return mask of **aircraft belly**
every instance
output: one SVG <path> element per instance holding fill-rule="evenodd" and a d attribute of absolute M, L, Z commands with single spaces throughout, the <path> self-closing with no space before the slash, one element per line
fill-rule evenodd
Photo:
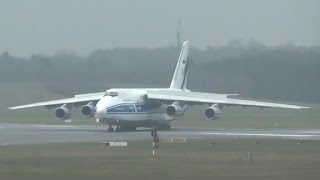
<path fill-rule="evenodd" d="M 159 113 L 125 113 L 109 114 L 107 115 L 107 119 L 112 119 L 122 121 L 138 121 L 155 120 L 166 120 L 166 114 L 162 112 L 157 112 Z"/>

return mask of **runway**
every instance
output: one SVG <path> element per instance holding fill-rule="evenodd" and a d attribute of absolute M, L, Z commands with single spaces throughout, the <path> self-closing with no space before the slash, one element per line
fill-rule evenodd
<path fill-rule="evenodd" d="M 150 129 L 139 129 L 133 132 L 115 132 L 111 133 L 106 131 L 107 127 L 104 125 L 55 125 L 21 124 L 0 124 L 0 145 L 21 144 L 57 143 L 72 142 L 87 142 L 110 141 L 114 141 L 118 140 L 121 141 L 134 140 L 151 139 L 150 133 Z M 174 128 L 170 131 L 160 131 L 158 132 L 160 139 L 169 138 L 205 139 L 239 138 L 246 139 L 286 139 L 309 140 L 320 140 L 320 129 L 277 129 L 279 128 L 271 129 L 234 129 L 212 128 Z"/>

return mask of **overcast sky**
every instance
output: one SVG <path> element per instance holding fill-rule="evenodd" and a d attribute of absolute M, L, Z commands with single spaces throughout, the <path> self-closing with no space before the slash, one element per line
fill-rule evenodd
<path fill-rule="evenodd" d="M 129 47 L 147 46 L 152 47 L 175 45 L 176 41 L 176 35 L 175 30 L 178 20 L 181 19 L 184 40 L 191 40 L 192 45 L 202 48 L 208 45 L 217 46 L 223 45 L 232 39 L 240 39 L 247 40 L 254 39 L 268 45 L 277 45 L 289 42 L 304 46 L 320 45 L 320 0 L 204 0 L 0 0 L 0 53 L 7 51 L 11 54 L 19 56 L 29 56 L 36 53 L 47 54 L 52 54 L 62 50 L 70 51 L 81 55 L 85 55 L 98 48 Z"/>

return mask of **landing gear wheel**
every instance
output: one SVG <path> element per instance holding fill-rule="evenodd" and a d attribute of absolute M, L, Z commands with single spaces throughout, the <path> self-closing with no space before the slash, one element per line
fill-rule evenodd
<path fill-rule="evenodd" d="M 110 127 L 109 125 L 108 132 L 113 132 L 114 130 L 111 125 Z"/>

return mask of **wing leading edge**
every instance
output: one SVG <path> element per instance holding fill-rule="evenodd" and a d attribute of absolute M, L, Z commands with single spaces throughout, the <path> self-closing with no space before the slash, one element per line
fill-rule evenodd
<path fill-rule="evenodd" d="M 7 108 L 11 110 L 19 109 L 35 107 L 42 107 L 40 106 L 49 107 L 56 107 L 60 106 L 64 104 L 69 104 L 75 106 L 79 105 L 80 104 L 84 104 L 89 102 L 96 101 L 100 100 L 104 95 L 106 93 L 102 92 L 97 93 L 83 94 L 75 95 L 75 97 L 62 99 L 50 101 L 41 102 L 37 103 L 30 104 L 18 106 L 11 107 Z"/>
<path fill-rule="evenodd" d="M 215 104 L 228 105 L 243 106 L 262 107 L 260 108 L 269 107 L 281 108 L 294 109 L 308 109 L 309 107 L 300 106 L 294 105 L 282 104 L 265 102 L 257 101 L 245 100 L 229 98 L 228 97 L 229 94 L 220 94 L 206 93 L 194 92 L 182 91 L 162 90 L 147 90 L 147 97 L 150 99 L 154 99 L 168 101 L 176 101 L 185 102 L 192 105 L 193 104 Z"/>

